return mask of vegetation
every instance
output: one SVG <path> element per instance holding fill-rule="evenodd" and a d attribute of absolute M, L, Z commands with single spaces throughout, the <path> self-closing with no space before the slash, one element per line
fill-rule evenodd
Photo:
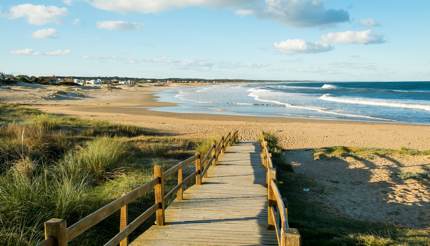
<path fill-rule="evenodd" d="M 4 245 L 35 245 L 43 236 L 43 222 L 55 217 L 66 219 L 69 225 L 105 204 L 149 180 L 152 175 L 152 166 L 154 162 L 168 166 L 192 155 L 195 148 L 204 149 L 205 143 L 199 146 L 200 142 L 171 136 L 154 130 L 131 126 L 116 125 L 105 122 L 82 120 L 70 117 L 46 114 L 36 110 L 10 105 L 0 105 L 0 242 Z M 79 238 L 80 243 L 87 245 L 99 245 L 117 233 L 118 218 L 113 216 Z M 153 198 L 149 196 L 141 199 L 130 206 L 129 211 L 131 217 L 138 215 L 142 208 L 153 202 Z"/>
<path fill-rule="evenodd" d="M 325 159 L 338 158 L 350 156 L 356 156 L 368 158 L 372 158 L 376 156 L 396 155 L 403 156 L 425 156 L 430 155 L 430 150 L 422 151 L 413 149 L 405 148 L 401 148 L 400 150 L 390 149 L 366 148 L 359 148 L 339 146 L 331 147 L 316 149 L 314 152 L 314 159 L 318 160 L 319 159 Z"/>
<path fill-rule="evenodd" d="M 398 150 L 392 149 L 363 148 L 356 148 L 340 146 L 323 148 L 314 150 L 314 160 L 325 159 L 340 158 L 351 157 L 355 157 L 362 158 L 373 159 L 377 157 L 396 156 L 402 157 L 409 156 L 430 156 L 430 150 L 421 151 L 419 150 L 404 148 Z M 420 181 L 430 181 L 430 166 L 423 166 L 423 171 L 417 171 L 415 172 L 399 170 L 399 173 L 396 174 L 398 178 L 403 180 L 414 179 Z"/>
<path fill-rule="evenodd" d="M 292 172 L 291 166 L 284 161 L 273 161 L 277 169 L 278 186 L 286 201 L 289 213 L 289 222 L 290 226 L 299 230 L 301 234 L 303 245 L 347 245 L 371 246 L 406 245 L 430 245 L 430 232 L 427 230 L 397 227 L 393 225 L 388 225 L 356 220 L 341 216 L 337 212 L 314 199 L 307 193 L 303 191 L 303 187 L 307 187 L 319 193 L 323 193 L 324 189 L 317 184 L 314 180 L 302 174 Z M 406 149 L 398 150 L 366 149 L 339 147 L 327 148 L 315 150 L 315 158 L 323 158 L 344 157 L 352 154 L 359 155 L 364 155 L 388 153 L 403 154 L 426 155 L 428 152 L 408 150 Z M 265 136 L 271 149 L 281 149 L 278 145 L 276 136 L 266 133 Z"/>

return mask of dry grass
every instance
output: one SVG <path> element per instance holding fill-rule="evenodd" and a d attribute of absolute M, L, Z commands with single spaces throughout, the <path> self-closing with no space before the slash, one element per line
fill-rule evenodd
<path fill-rule="evenodd" d="M 193 154 L 198 142 L 166 136 L 159 131 L 131 126 L 115 125 L 105 122 L 84 120 L 56 115 L 44 114 L 35 110 L 29 110 L 21 107 L 0 104 L 0 116 L 2 124 L 0 126 L 0 245 L 33 245 L 42 238 L 43 222 L 54 217 L 66 219 L 69 225 L 110 201 L 146 182 L 152 175 L 152 165 L 154 160 L 163 165 L 171 165 Z M 79 239 L 86 244 L 98 245 L 117 232 L 117 224 L 113 217 Z M 153 202 L 153 198 L 147 197 L 139 201 L 140 206 L 130 207 L 130 215 L 141 212 L 141 206 Z M 101 230 L 104 236 L 100 237 Z"/>

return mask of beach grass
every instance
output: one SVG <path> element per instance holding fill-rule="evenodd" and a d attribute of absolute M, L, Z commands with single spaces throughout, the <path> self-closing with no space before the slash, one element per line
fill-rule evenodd
<path fill-rule="evenodd" d="M 169 133 L 133 126 L 119 125 L 101 121 L 84 120 L 72 117 L 42 113 L 38 110 L 30 109 L 21 106 L 0 104 L 0 114 L 1 120 L 0 135 L 0 242 L 4 245 L 34 245 L 43 238 L 43 223 L 51 218 L 63 218 L 70 225 L 86 215 L 151 179 L 152 175 L 152 167 L 154 163 L 167 167 L 193 155 L 196 148 L 205 148 L 205 142 L 200 140 L 179 138 Z M 117 233 L 118 219 L 116 214 L 78 238 L 72 245 L 101 245 Z M 145 206 L 154 203 L 150 194 L 130 205 L 129 212 L 131 217 L 139 214 Z"/>
<path fill-rule="evenodd" d="M 375 156 L 395 155 L 402 156 L 425 156 L 430 155 L 430 150 L 418 150 L 406 148 L 405 147 L 398 149 L 392 149 L 370 148 L 349 147 L 341 146 L 336 146 L 332 147 L 320 148 L 314 150 L 314 159 L 318 160 L 319 159 L 324 159 L 339 158 L 351 156 L 357 156 L 362 157 L 371 158 Z"/>
<path fill-rule="evenodd" d="M 289 222 L 290 226 L 299 230 L 302 238 L 302 245 L 334 245 L 386 246 L 397 245 L 430 245 L 430 231 L 425 229 L 419 229 L 400 227 L 394 225 L 358 220 L 340 215 L 337 211 L 316 199 L 312 198 L 307 192 L 304 192 L 303 187 L 322 194 L 325 192 L 323 188 L 319 186 L 315 180 L 303 174 L 295 173 L 290 164 L 283 160 L 278 160 L 274 159 L 273 163 L 277 169 L 277 182 L 288 208 Z M 378 149 L 371 149 L 340 147 L 334 147 L 330 148 L 315 149 L 315 158 L 328 158 L 343 157 L 354 155 L 396 154 L 407 155 L 427 155 L 428 151 L 420 151 L 405 149 L 398 150 Z M 278 145 L 278 140 L 274 134 L 266 133 L 269 137 L 269 147 L 275 149 L 281 149 Z M 415 178 L 414 174 L 412 177 L 404 177 L 407 178 Z"/>

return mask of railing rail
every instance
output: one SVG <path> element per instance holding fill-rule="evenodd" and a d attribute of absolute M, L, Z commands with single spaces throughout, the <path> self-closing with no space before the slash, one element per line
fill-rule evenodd
<path fill-rule="evenodd" d="M 44 223 L 45 231 L 45 239 L 38 245 L 47 246 L 65 246 L 71 241 L 90 229 L 116 212 L 120 211 L 120 231 L 111 239 L 104 246 L 112 246 L 117 245 L 124 246 L 128 246 L 128 236 L 153 215 L 156 214 L 156 225 L 163 226 L 165 222 L 165 218 L 166 200 L 176 193 L 176 199 L 182 200 L 185 186 L 190 180 L 195 179 L 195 185 L 201 185 L 203 177 L 207 175 L 207 171 L 211 165 L 215 165 L 219 157 L 225 150 L 228 146 L 237 141 L 238 137 L 238 131 L 230 132 L 218 142 L 215 141 L 209 150 L 202 155 L 198 153 L 194 156 L 182 161 L 165 171 L 163 171 L 160 165 L 154 165 L 154 177 L 148 182 L 106 205 L 85 217 L 69 227 L 67 227 L 66 221 L 61 219 L 52 219 Z M 155 203 L 136 218 L 132 222 L 128 224 L 128 204 L 142 197 L 152 190 L 154 191 Z M 166 177 L 177 174 L 177 184 L 166 193 L 164 189 Z M 184 168 L 194 163 L 195 169 L 184 178 Z"/>
<path fill-rule="evenodd" d="M 272 155 L 270 152 L 268 144 L 263 134 L 260 142 L 261 150 L 261 155 L 262 164 L 266 170 L 266 182 L 268 194 L 268 224 L 269 228 L 274 229 L 276 232 L 277 239 L 280 246 L 300 246 L 300 235 L 297 229 L 291 228 L 289 227 L 288 218 L 288 212 L 281 194 L 276 183 L 276 169 L 273 165 L 272 160 Z"/>

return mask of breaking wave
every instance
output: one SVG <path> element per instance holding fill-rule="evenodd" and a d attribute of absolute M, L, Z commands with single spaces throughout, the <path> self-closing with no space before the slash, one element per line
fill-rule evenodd
<path fill-rule="evenodd" d="M 352 114 L 346 113 L 342 113 L 328 110 L 323 108 L 311 106 L 307 106 L 295 105 L 283 102 L 274 99 L 270 99 L 267 97 L 274 96 L 280 96 L 279 93 L 264 89 L 258 89 L 252 88 L 248 90 L 249 94 L 247 95 L 255 99 L 254 100 L 265 103 L 269 103 L 295 109 L 307 110 L 317 112 L 324 114 L 336 115 L 338 116 L 354 118 L 358 118 L 374 120 L 382 120 L 386 121 L 387 119 L 380 118 L 364 115 Z"/>
<path fill-rule="evenodd" d="M 320 97 L 321 100 L 340 103 L 349 104 L 361 105 L 374 106 L 378 106 L 396 108 L 398 108 L 420 110 L 430 111 L 430 105 L 428 104 L 414 104 L 402 103 L 385 100 L 372 100 L 360 98 L 344 98 L 331 96 L 330 94 L 325 94 Z"/>

